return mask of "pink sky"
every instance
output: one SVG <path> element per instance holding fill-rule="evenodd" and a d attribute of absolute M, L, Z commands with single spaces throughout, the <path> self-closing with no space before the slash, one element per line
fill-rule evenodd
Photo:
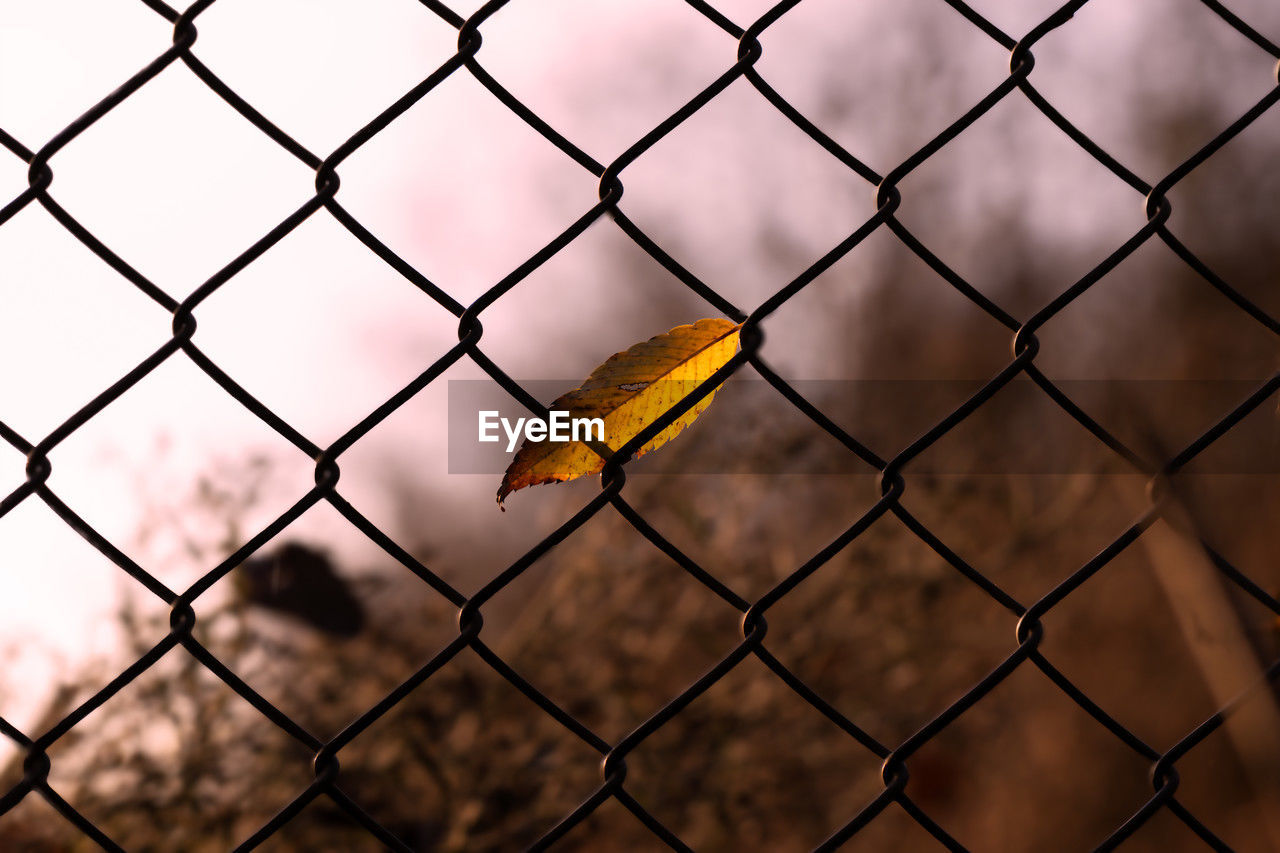
<path fill-rule="evenodd" d="M 52 194 L 96 235 L 168 293 L 181 298 L 309 198 L 315 176 L 208 91 L 183 65 L 175 64 L 54 157 Z M 455 342 L 456 322 L 320 212 L 199 307 L 196 343 L 231 375 L 317 443 L 331 442 Z M 342 165 L 340 201 L 384 241 L 465 304 L 593 205 L 597 182 L 511 115 L 461 72 Z M 627 171 L 626 211 L 670 240 L 690 269 L 746 307 L 753 307 L 872 213 L 872 190 L 796 131 L 746 85 L 738 84 Z M 179 589 L 207 565 L 183 555 L 189 539 L 213 553 L 222 528 L 191 522 L 191 498 L 199 475 L 232 476 L 250 451 L 277 460 L 263 502 L 245 522 L 255 530 L 310 487 L 310 463 L 178 355 L 54 451 L 52 488 L 104 534 Z M 569 138 L 605 163 L 734 62 L 736 43 L 678 1 L 513 3 L 485 25 L 481 63 Z M 200 17 L 196 54 L 238 92 L 322 157 L 450 56 L 457 33 L 411 0 L 222 2 Z M 807 114 L 821 114 L 831 81 L 872 80 L 839 139 L 885 171 L 1005 76 L 1008 55 L 940 4 L 849 4 L 809 0 L 769 31 L 760 72 Z M 171 317 L 76 242 L 36 204 L 0 227 L 0 418 L 35 442 L 169 338 Z M 8 5 L 0 14 L 0 126 L 34 149 L 167 48 L 171 27 L 134 0 L 62 0 Z M 33 500 L 0 521 L 0 642 L 15 645 L 0 712 L 20 723 L 38 703 L 52 661 L 111 648 L 111 611 L 131 582 Z M 619 340 L 614 317 L 618 280 L 636 265 L 653 268 L 609 223 L 601 223 L 485 314 L 485 351 L 518 378 L 577 377 L 630 340 Z M 1141 26 L 1174 1 L 1096 3 L 1038 51 L 1037 86 L 1132 165 L 1158 171 L 1117 124 L 1129 92 L 1101 90 L 1099 81 L 1129 62 L 1146 76 L 1171 70 L 1179 51 L 1166 50 L 1144 67 Z M 448 487 L 459 540 L 495 524 L 491 479 L 445 476 L 443 384 L 438 382 L 345 457 L 342 493 L 375 520 L 395 521 L 396 498 L 383 487 L 389 472 L 414 471 L 428 489 Z M 1024 146 L 1062 146 L 1030 182 L 1033 197 L 1056 197 L 1085 185 L 1105 207 L 1031 211 L 1071 241 L 1138 225 L 1141 207 L 1040 118 L 1028 119 Z M 924 11 L 943 16 L 947 91 L 922 90 L 917 119 L 881 121 L 898 94 L 891 81 L 919 70 L 910 16 Z M 838 378 L 859 369 L 825 360 L 811 321 L 783 316 L 771 328 L 781 366 L 800 378 Z M 331 534 L 334 515 L 310 513 L 295 533 L 320 536 L 351 565 L 376 560 L 376 550 L 358 535 Z M 979 7 L 1015 35 L 1031 26 L 1052 4 L 990 0 Z M 553 519 L 532 511 L 503 519 L 515 555 Z M 25 164 L 0 155 L 0 202 L 26 187 Z M 782 231 L 795 257 L 761 262 L 762 221 Z M 24 479 L 22 455 L 0 446 L 0 491 L 7 493 Z M 668 317 L 655 307 L 650 334 L 693 319 L 674 300 Z M 769 4 L 736 0 L 723 10 L 744 25 Z M 991 160 L 993 151 L 957 149 L 956 173 Z M 1246 106 L 1272 83 L 1261 75 L 1230 95 Z M 956 217 L 983 216 L 982 197 L 963 195 Z M 477 369 L 462 364 L 445 378 L 477 378 Z M 1005 137 L 999 123 L 986 126 L 994 145 Z M 855 307 L 857 291 L 829 297 Z M 875 264 L 874 248 L 850 264 Z"/>

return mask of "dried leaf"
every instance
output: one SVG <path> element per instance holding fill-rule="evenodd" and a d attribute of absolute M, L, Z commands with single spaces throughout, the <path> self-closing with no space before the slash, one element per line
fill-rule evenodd
<path fill-rule="evenodd" d="M 553 411 L 568 411 L 571 418 L 601 418 L 604 423 L 604 444 L 615 451 L 680 401 L 733 357 L 737 350 L 740 325 L 724 319 L 702 319 L 691 325 L 684 325 L 614 355 L 593 371 L 580 387 L 557 398 L 549 408 Z M 585 441 L 524 441 L 505 474 L 496 496 L 500 507 L 508 494 L 528 486 L 569 480 L 601 472 L 604 461 Z M 692 423 L 710 404 L 716 391 L 712 391 L 636 452 L 636 458 L 665 444 Z"/>

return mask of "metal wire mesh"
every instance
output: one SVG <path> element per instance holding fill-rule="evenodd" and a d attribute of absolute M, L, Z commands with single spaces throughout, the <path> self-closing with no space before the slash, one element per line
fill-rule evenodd
<path fill-rule="evenodd" d="M 1140 247 L 1156 240 L 1271 334 L 1280 337 L 1280 322 L 1228 284 L 1169 231 L 1170 190 L 1280 101 L 1279 85 L 1172 171 L 1150 184 L 1119 162 L 1053 107 L 1031 83 L 1035 45 L 1050 32 L 1067 24 L 1087 0 L 1066 3 L 1020 38 L 1009 35 L 960 0 L 944 0 L 951 9 L 1010 53 L 1008 77 L 901 164 L 881 175 L 846 150 L 779 94 L 757 71 L 762 34 L 800 1 L 784 0 L 745 28 L 703 0 L 686 2 L 738 44 L 736 61 L 713 82 L 606 165 L 598 162 L 551 126 L 489 74 L 479 60 L 484 23 L 509 1 L 492 0 L 467 19 L 436 0 L 421 4 L 458 32 L 455 55 L 325 157 L 306 149 L 235 92 L 195 55 L 198 19 L 215 0 L 200 0 L 182 13 L 158 0 L 143 3 L 173 25 L 173 45 L 51 139 L 32 149 L 0 128 L 0 144 L 28 165 L 29 187 L 0 208 L 0 226 L 29 205 L 39 204 L 76 239 L 173 317 L 171 339 L 43 438 L 24 436 L 0 422 L 0 438 L 27 457 L 26 481 L 0 501 L 0 518 L 25 501 L 41 501 L 124 572 L 170 608 L 170 632 L 117 677 L 46 731 L 26 733 L 0 718 L 0 732 L 25 752 L 24 778 L 0 797 L 0 816 L 31 795 L 42 797 L 79 831 L 108 850 L 122 848 L 49 785 L 49 748 L 163 657 L 181 647 L 260 713 L 314 755 L 314 781 L 240 846 L 256 848 L 317 798 L 327 798 L 391 849 L 410 849 L 342 790 L 338 761 L 345 746 L 467 648 L 544 712 L 600 755 L 602 781 L 592 794 L 537 841 L 535 849 L 550 847 L 610 799 L 616 800 L 673 850 L 689 847 L 626 789 L 627 756 L 748 657 L 754 656 L 799 696 L 882 762 L 883 790 L 817 848 L 837 849 L 894 803 L 949 850 L 964 847 L 906 794 L 912 756 L 1019 668 L 1036 668 L 1134 754 L 1151 764 L 1150 798 L 1102 842 L 1099 849 L 1114 849 L 1160 811 L 1169 812 L 1215 850 L 1228 846 L 1178 799 L 1178 762 L 1221 726 L 1238 702 L 1224 706 L 1163 753 L 1140 739 L 1073 683 L 1040 652 L 1044 618 L 1163 516 L 1168 480 L 1280 389 L 1278 372 L 1169 459 L 1147 459 L 1110 433 L 1037 368 L 1038 331 Z M 484 354 L 481 315 L 519 283 L 599 220 L 610 220 L 653 259 L 724 315 L 743 322 L 740 352 L 698 390 L 626 444 L 606 467 L 600 494 L 469 598 L 423 565 L 344 499 L 338 488 L 342 454 L 455 363 L 468 358 L 535 413 L 546 409 Z M 193 636 L 197 602 L 211 587 L 310 508 L 324 501 L 457 609 L 457 638 L 327 743 L 314 736 L 248 685 Z M 172 590 L 97 532 L 49 488 L 52 450 L 169 359 L 188 358 L 232 398 L 316 463 L 314 488 L 189 588 Z M 123 260 L 54 200 L 52 157 L 169 67 L 180 63 L 263 134 L 315 172 L 315 195 L 184 299 L 175 299 Z M 239 385 L 194 343 L 199 305 L 310 217 L 329 215 L 425 296 L 458 318 L 458 341 L 447 353 L 331 445 L 321 448 Z M 482 638 L 484 605 L 550 550 L 608 507 L 741 616 L 741 641 L 714 667 L 621 740 L 609 743 L 513 670 Z M 627 471 L 623 461 L 731 374 L 753 370 L 807 418 L 880 473 L 880 499 L 855 522 L 756 601 L 743 599 L 666 539 L 622 496 Z M 469 75 L 516 116 L 599 181 L 599 200 L 591 209 L 467 306 L 456 300 L 384 244 L 338 202 L 339 170 L 344 161 L 452 75 Z M 1007 613 L 1018 644 L 991 672 L 902 743 L 884 743 L 854 723 L 772 655 L 766 642 L 769 610 L 882 517 L 891 514 Z M 748 309 L 737 306 L 682 266 L 619 208 L 627 167 L 741 78 L 791 123 L 875 190 L 876 213 L 771 297 Z M 873 233 L 887 230 L 967 299 L 1009 330 L 1013 356 L 997 375 L 893 458 L 881 459 L 782 379 L 768 364 L 762 322 Z M 1019 601 L 950 549 L 903 505 L 909 464 L 1019 376 L 1026 376 L 1051 400 L 1136 471 L 1151 477 L 1150 506 L 1124 532 L 1037 601 Z M 1084 151 L 1145 200 L 1146 224 L 1027 320 L 1021 322 L 949 267 L 896 218 L 902 180 L 1005 99 L 1022 97 Z M 1208 553 L 1225 580 L 1278 616 L 1280 603 L 1211 548 Z M 1271 56 L 1280 59 L 1280 47 L 1214 0 L 1199 2 Z M 1269 680 L 1280 674 L 1280 660 L 1265 673 Z"/>

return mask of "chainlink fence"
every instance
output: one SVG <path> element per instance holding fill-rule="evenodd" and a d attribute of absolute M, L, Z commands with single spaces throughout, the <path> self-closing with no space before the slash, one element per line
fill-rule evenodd
<path fill-rule="evenodd" d="M 550 848 L 613 799 L 671 849 L 690 847 L 627 788 L 627 756 L 745 660 L 756 657 L 787 687 L 882 763 L 882 790 L 817 847 L 826 851 L 843 845 L 889 809 L 897 807 L 947 849 L 965 848 L 906 792 L 914 755 L 1018 670 L 1036 669 L 1150 769 L 1150 798 L 1104 838 L 1098 849 L 1114 849 L 1158 815 L 1173 816 L 1212 849 L 1230 849 L 1178 796 L 1180 762 L 1225 722 L 1239 702 L 1225 705 L 1166 750 L 1147 743 L 1098 704 L 1041 653 L 1044 618 L 1161 519 L 1170 501 L 1167 481 L 1280 390 L 1280 373 L 1274 374 L 1168 459 L 1147 458 L 1107 430 L 1037 367 L 1038 332 L 1143 245 L 1161 244 L 1272 336 L 1280 337 L 1280 322 L 1214 272 L 1169 230 L 1169 191 L 1280 101 L 1280 84 L 1172 171 L 1150 183 L 1123 165 L 1053 107 L 1030 82 L 1038 41 L 1069 22 L 1087 0 L 1068 2 L 1021 37 L 1007 34 L 960 0 L 945 4 L 1010 54 L 1008 77 L 921 148 L 884 175 L 874 171 L 783 98 L 756 69 L 766 31 L 801 0 L 783 1 L 745 28 L 708 2 L 686 2 L 737 44 L 737 57 L 717 79 L 609 163 L 599 163 L 507 90 L 481 63 L 484 23 L 509 1 L 492 0 L 467 19 L 437 0 L 421 0 L 427 11 L 457 30 L 457 53 L 329 154 L 311 152 L 219 79 L 196 55 L 198 20 L 213 0 L 179 11 L 158 0 L 143 2 L 173 26 L 173 45 L 50 140 L 19 140 L 0 129 L 0 144 L 28 166 L 29 186 L 0 209 L 0 226 L 29 205 L 39 205 L 90 251 L 173 317 L 171 339 L 46 436 L 22 435 L 0 422 L 0 438 L 27 458 L 26 481 L 0 500 L 0 518 L 25 501 L 42 501 L 71 528 L 170 609 L 170 632 L 116 678 L 45 731 L 24 731 L 0 718 L 0 732 L 25 754 L 23 778 L 0 796 L 0 816 L 30 797 L 41 797 L 88 838 L 107 849 L 122 848 L 51 786 L 49 748 L 178 646 L 313 756 L 314 780 L 284 808 L 242 841 L 240 850 L 260 846 L 318 798 L 326 798 L 391 850 L 412 848 L 343 791 L 343 749 L 450 662 L 468 650 L 600 757 L 601 780 L 595 791 L 541 835 L 534 848 Z M 482 314 L 535 270 L 601 220 L 608 220 L 715 310 L 742 323 L 740 352 L 698 390 L 626 444 L 606 467 L 600 494 L 469 598 L 401 547 L 341 496 L 339 476 L 343 453 L 456 363 L 468 358 L 534 413 L 546 409 L 484 354 Z M 51 451 L 169 359 L 186 358 L 237 402 L 315 462 L 315 488 L 187 589 L 172 590 L 101 535 L 48 487 Z M 457 637 L 328 742 L 317 737 L 257 692 L 193 636 L 201 596 L 310 508 L 323 501 L 457 610 Z M 127 263 L 57 203 L 51 158 L 167 68 L 181 64 L 254 127 L 315 173 L 315 195 L 184 299 L 175 299 Z M 330 216 L 426 298 L 458 317 L 458 341 L 447 353 L 330 446 L 318 446 L 225 373 L 195 342 L 199 306 L 250 264 L 312 216 Z M 610 743 L 512 668 L 483 638 L 485 604 L 599 512 L 614 512 L 742 618 L 740 640 L 717 664 L 622 739 Z M 848 528 L 756 600 L 745 599 L 667 540 L 622 495 L 627 475 L 623 460 L 733 373 L 757 374 L 800 412 L 879 474 L 880 498 Z M 460 303 L 385 245 L 337 200 L 342 163 L 452 75 L 469 75 L 512 113 L 599 181 L 599 200 L 591 209 L 469 305 Z M 867 221 L 760 305 L 737 306 L 689 271 L 621 211 L 627 167 L 741 78 L 782 116 L 874 189 L 877 211 Z M 887 515 L 895 518 L 1005 612 L 1017 644 L 998 665 L 904 741 L 886 743 L 851 720 L 769 651 L 769 610 Z M 770 368 L 761 323 L 858 245 L 883 228 L 954 288 L 1008 330 L 1013 350 L 1006 366 L 983 387 L 892 458 L 880 458 Z M 901 501 L 911 487 L 911 462 L 1022 376 L 1134 470 L 1149 477 L 1150 507 L 1102 550 L 1037 600 L 1018 600 L 950 548 Z M 904 179 L 1003 100 L 1023 98 L 1145 202 L 1146 223 L 1087 273 L 1025 320 L 1019 320 L 948 266 L 896 218 Z M 1278 616 L 1278 599 L 1206 545 L 1207 554 L 1224 580 Z M 1215 0 L 1198 1 L 1270 56 L 1280 59 L 1280 48 Z M 1268 680 L 1280 673 L 1279 660 L 1265 671 Z"/>

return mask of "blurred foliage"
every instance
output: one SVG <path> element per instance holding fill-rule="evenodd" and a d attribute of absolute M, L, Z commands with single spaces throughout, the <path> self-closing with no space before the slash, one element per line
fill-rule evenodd
<path fill-rule="evenodd" d="M 416 850 L 513 850 L 527 845 L 590 794 L 599 780 L 599 756 L 539 710 L 469 650 L 464 650 L 341 752 L 340 788 Z M 179 649 L 54 746 L 52 785 L 128 850 L 220 850 L 235 846 L 308 785 L 310 755 Z M 606 740 L 614 743 L 672 698 L 736 644 L 738 615 L 608 513 L 591 523 L 493 602 L 499 618 L 481 635 L 515 670 Z M 1013 619 L 891 517 L 883 519 L 769 612 L 768 649 L 857 724 L 891 745 L 937 714 L 1014 648 Z M 627 789 L 696 850 L 807 850 L 848 819 L 879 790 L 879 762 L 793 693 L 752 657 L 629 755 Z M 1146 766 L 1027 666 L 912 758 L 908 794 L 963 842 L 980 849 L 1078 849 L 1094 843 L 1149 796 Z M 350 639 L 337 639 L 235 603 L 203 616 L 196 636 L 246 681 L 318 738 L 331 738 L 432 657 L 453 635 L 454 614 L 411 579 L 375 573 L 353 583 L 373 617 Z M 909 508 L 973 563 L 1026 599 L 1043 593 L 1117 531 L 1142 500 L 1140 482 L 1082 474 L 1063 477 L 922 477 L 912 481 Z M 1057 666 L 1144 737 L 1169 744 L 1214 708 L 1147 571 L 1124 559 L 1053 613 L 1044 650 Z M 680 478 L 675 499 L 668 480 L 642 487 L 639 504 L 669 536 L 743 594 L 758 595 L 796 566 L 785 538 L 796 517 L 828 518 L 836 530 L 875 498 L 871 477 L 803 477 L 790 484 L 755 474 Z M 1216 737 L 1201 747 L 1180 796 L 1217 831 L 1250 850 L 1249 792 L 1229 744 Z M 376 850 L 381 846 L 323 797 L 277 834 L 264 850 Z M 565 839 L 566 850 L 650 850 L 656 843 L 633 817 L 611 802 Z M 5 849 L 89 849 L 31 796 L 0 828 Z M 893 808 L 859 837 L 874 850 L 917 850 L 922 839 Z M 1186 830 L 1158 820 L 1133 841 L 1135 849 L 1182 849 Z M 139 654 L 166 630 L 165 623 L 122 614 Z M 87 672 L 80 689 L 95 689 L 112 671 Z"/>

